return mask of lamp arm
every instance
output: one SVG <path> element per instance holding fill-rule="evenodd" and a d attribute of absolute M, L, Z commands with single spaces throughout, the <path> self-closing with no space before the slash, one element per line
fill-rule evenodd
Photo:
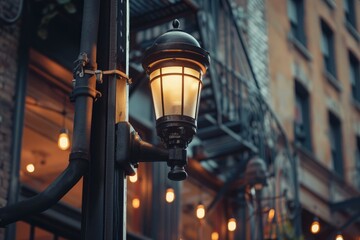
<path fill-rule="evenodd" d="M 135 132 L 133 132 L 132 135 L 131 157 L 131 161 L 140 162 L 167 162 L 169 158 L 169 152 L 167 149 L 159 147 L 147 142 L 142 140 L 139 135 Z"/>
<path fill-rule="evenodd" d="M 52 183 L 42 192 L 35 196 L 25 200 L 6 207 L 0 208 L 0 227 L 4 227 L 9 224 L 14 222 L 20 220 L 29 215 L 38 213 L 44 211 L 49 208 L 60 200 L 80 179 L 86 172 L 88 168 L 88 161 L 81 159 L 72 159 L 69 163 L 67 168 Z"/>

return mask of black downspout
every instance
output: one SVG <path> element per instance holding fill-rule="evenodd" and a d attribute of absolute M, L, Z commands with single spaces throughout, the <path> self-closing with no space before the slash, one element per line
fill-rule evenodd
<path fill-rule="evenodd" d="M 10 182 L 8 192 L 8 199 L 7 204 L 13 204 L 18 201 L 19 191 L 19 176 L 21 156 L 22 145 L 22 141 L 24 118 L 24 113 L 26 92 L 27 80 L 27 76 L 29 57 L 29 29 L 31 24 L 28 23 L 29 17 L 28 11 L 25 10 L 20 22 L 21 29 L 19 46 L 18 55 L 18 68 L 16 80 L 16 91 L 15 102 L 13 120 L 13 134 L 11 155 L 12 157 L 10 173 Z M 5 234 L 5 239 L 15 239 L 16 226 L 13 224 L 6 229 Z M 23 9 L 27 9 L 28 2 L 24 1 L 24 5 Z"/>
<path fill-rule="evenodd" d="M 81 52 L 78 63 L 82 63 L 76 70 L 76 82 L 72 97 L 75 102 L 75 110 L 73 136 L 73 144 L 68 167 L 42 192 L 33 197 L 23 201 L 0 209 L 0 226 L 2 227 L 19 220 L 29 215 L 41 212 L 49 208 L 60 200 L 80 179 L 87 171 L 88 167 L 91 119 L 93 102 L 96 95 L 96 90 L 95 88 L 96 80 L 93 74 L 83 74 L 83 69 L 95 69 L 96 65 L 95 61 L 96 55 L 97 34 L 99 14 L 99 0 L 88 0 L 84 2 L 84 9 L 83 24 L 80 48 Z"/>

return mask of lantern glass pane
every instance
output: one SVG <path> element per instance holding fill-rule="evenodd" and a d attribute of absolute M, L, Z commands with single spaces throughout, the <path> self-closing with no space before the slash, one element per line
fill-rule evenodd
<path fill-rule="evenodd" d="M 164 115 L 181 115 L 182 111 L 182 76 L 179 72 L 179 74 L 173 75 L 166 75 L 162 77 L 163 90 L 164 98 Z"/>
<path fill-rule="evenodd" d="M 161 90 L 161 83 L 160 78 L 155 78 L 151 83 L 151 88 L 153 100 L 155 111 L 156 119 L 157 119 L 163 116 L 162 107 Z"/>
<path fill-rule="evenodd" d="M 160 69 L 158 69 L 154 70 L 154 71 L 150 73 L 150 81 L 155 78 L 159 76 L 160 74 Z"/>
<path fill-rule="evenodd" d="M 200 79 L 200 72 L 191 68 L 185 67 L 184 69 L 184 73 L 188 75 L 190 75 Z"/>
<path fill-rule="evenodd" d="M 180 66 L 172 66 L 170 67 L 166 67 L 162 68 L 162 74 L 172 74 L 176 73 L 178 74 L 182 74 L 182 67 Z"/>
<path fill-rule="evenodd" d="M 183 114 L 192 118 L 196 119 L 197 112 L 197 107 L 199 95 L 199 87 L 201 87 L 201 85 L 199 79 L 187 76 L 185 76 L 184 79 L 184 110 Z M 199 76 L 199 71 L 198 74 Z"/>

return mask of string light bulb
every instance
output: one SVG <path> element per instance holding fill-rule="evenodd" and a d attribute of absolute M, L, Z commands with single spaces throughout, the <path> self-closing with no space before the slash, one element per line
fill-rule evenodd
<path fill-rule="evenodd" d="M 273 220 L 275 215 L 275 209 L 271 208 L 268 213 L 268 221 L 270 224 Z"/>
<path fill-rule="evenodd" d="M 335 240 L 344 240 L 344 239 L 341 233 L 338 233 L 336 236 Z"/>
<path fill-rule="evenodd" d="M 64 128 L 62 128 L 59 135 L 58 142 L 58 146 L 60 149 L 65 151 L 65 150 L 69 149 L 70 145 L 70 141 L 69 136 L 68 129 Z"/>
<path fill-rule="evenodd" d="M 310 229 L 312 234 L 316 234 L 320 232 L 320 223 L 318 218 L 316 217 L 314 217 L 314 219 L 311 225 L 311 228 Z"/>
<path fill-rule="evenodd" d="M 175 199 L 175 194 L 174 189 L 170 187 L 171 188 L 167 188 L 166 193 L 166 200 L 168 203 L 172 203 Z"/>
<path fill-rule="evenodd" d="M 212 232 L 211 236 L 211 240 L 219 240 L 219 234 L 216 232 Z"/>
<path fill-rule="evenodd" d="M 35 167 L 34 164 L 30 163 L 31 164 L 27 164 L 26 167 L 27 172 L 32 173 L 35 171 Z"/>
<path fill-rule="evenodd" d="M 138 179 L 137 171 L 134 176 L 129 176 L 129 181 L 133 183 L 136 183 Z"/>
<path fill-rule="evenodd" d="M 132 200 L 132 204 L 133 208 L 138 209 L 140 206 L 140 199 L 139 198 L 135 198 Z"/>
<path fill-rule="evenodd" d="M 235 218 L 231 218 L 228 220 L 228 224 L 227 227 L 228 225 L 228 229 L 231 233 L 232 232 L 236 230 L 236 220 Z"/>
<path fill-rule="evenodd" d="M 204 205 L 200 202 L 197 207 L 196 211 L 196 215 L 198 219 L 203 219 L 205 216 L 205 209 Z"/>

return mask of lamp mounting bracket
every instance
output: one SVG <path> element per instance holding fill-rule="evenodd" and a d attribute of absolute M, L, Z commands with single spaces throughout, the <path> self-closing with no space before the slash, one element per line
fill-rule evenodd
<path fill-rule="evenodd" d="M 103 75 L 115 75 L 119 78 L 121 79 L 125 79 L 126 80 L 128 84 L 130 84 L 132 83 L 132 79 L 127 76 L 126 73 L 125 73 L 121 71 L 116 69 L 110 70 L 104 70 L 106 71 L 100 70 L 94 70 L 86 69 L 85 68 L 84 73 L 89 74 L 97 76 L 96 77 L 97 82 L 101 84 L 102 82 L 103 84 Z"/>

